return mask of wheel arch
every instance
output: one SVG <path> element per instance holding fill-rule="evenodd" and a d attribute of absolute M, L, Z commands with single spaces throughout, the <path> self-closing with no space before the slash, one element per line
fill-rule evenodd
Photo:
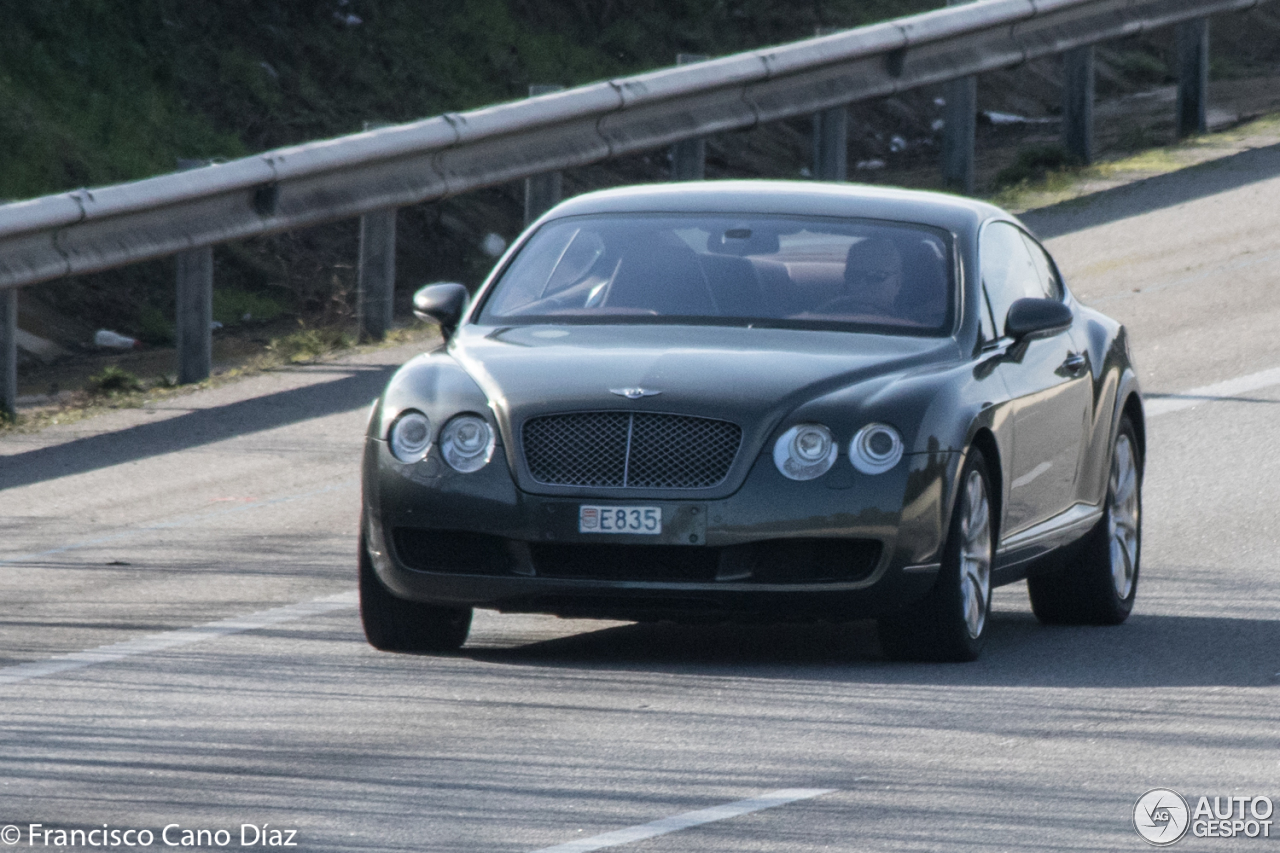
<path fill-rule="evenodd" d="M 1140 474 L 1144 473 L 1147 447 L 1145 424 L 1145 414 L 1139 394 L 1135 391 L 1131 391 L 1126 398 L 1120 410 L 1121 414 L 1117 421 L 1114 433 L 1118 434 L 1119 424 L 1122 418 L 1127 415 L 1133 427 L 1138 447 L 1138 466 Z"/>
<path fill-rule="evenodd" d="M 959 496 L 961 475 L 971 455 L 971 450 L 975 448 L 981 452 L 986 465 L 990 488 L 989 500 L 992 504 L 993 534 L 998 544 L 1001 526 L 1004 501 L 1004 473 L 997 440 L 988 425 L 977 424 L 966 442 L 964 451 L 957 455 L 950 477 L 941 519 L 944 539 Z"/>
<path fill-rule="evenodd" d="M 993 433 L 984 427 L 976 431 L 970 442 L 970 447 L 980 450 L 987 465 L 991 489 L 990 499 L 993 504 L 993 537 L 998 543 L 1004 502 L 1003 471 L 997 442 Z"/>

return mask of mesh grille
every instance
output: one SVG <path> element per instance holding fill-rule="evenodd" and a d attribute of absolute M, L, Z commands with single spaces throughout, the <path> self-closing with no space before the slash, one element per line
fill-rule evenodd
<path fill-rule="evenodd" d="M 539 418 L 528 421 L 523 428 L 524 450 L 531 474 L 537 482 L 556 485 L 615 487 L 623 485 L 626 466 L 626 450 L 630 416 L 626 413 L 584 413 Z"/>
<path fill-rule="evenodd" d="M 724 480 L 741 442 L 741 430 L 737 425 L 723 421 L 676 415 L 643 413 L 601 412 L 547 416 L 530 420 L 523 427 L 523 447 L 528 468 L 536 482 L 552 485 L 667 489 L 710 488 Z"/>
<path fill-rule="evenodd" d="M 737 451 L 741 436 L 741 428 L 727 422 L 667 415 L 635 414 L 626 486 L 645 488 L 704 488 L 713 486 L 723 480 Z"/>

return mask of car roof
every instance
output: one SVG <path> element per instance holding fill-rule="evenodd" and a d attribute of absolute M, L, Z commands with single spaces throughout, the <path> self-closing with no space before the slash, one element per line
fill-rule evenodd
<path fill-rule="evenodd" d="M 877 219 L 925 224 L 959 233 L 971 233 L 987 218 L 1013 218 L 991 204 L 943 193 L 855 184 L 806 181 L 744 180 L 715 180 L 630 186 L 587 193 L 563 202 L 545 214 L 543 220 L 586 214 L 615 213 L 720 213 L 806 215 Z"/>

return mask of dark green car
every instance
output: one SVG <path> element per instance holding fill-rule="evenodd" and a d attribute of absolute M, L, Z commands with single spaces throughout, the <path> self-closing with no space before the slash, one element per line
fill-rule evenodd
<path fill-rule="evenodd" d="M 627 188 L 579 196 L 552 209 L 515 242 L 471 301 L 457 284 L 432 285 L 414 296 L 418 314 L 441 324 L 448 343 L 403 365 L 373 408 L 364 458 L 360 580 L 362 620 L 370 643 L 387 650 L 449 650 L 464 644 L 473 608 L 633 620 L 877 620 L 884 652 L 893 658 L 967 660 L 978 656 L 986 633 L 992 586 L 1027 578 L 1034 611 L 1043 622 L 1108 624 L 1125 620 L 1135 599 L 1139 562 L 1144 426 L 1142 403 L 1123 326 L 1074 300 L 1046 251 L 1012 216 L 988 204 L 931 193 L 812 183 L 704 182 Z"/>

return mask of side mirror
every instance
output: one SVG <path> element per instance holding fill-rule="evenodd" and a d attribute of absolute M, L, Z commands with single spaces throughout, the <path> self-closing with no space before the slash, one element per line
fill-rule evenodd
<path fill-rule="evenodd" d="M 413 314 L 421 320 L 438 324 L 445 339 L 449 338 L 456 329 L 468 300 L 468 292 L 462 284 L 449 282 L 427 285 L 418 290 L 413 296 Z"/>
<path fill-rule="evenodd" d="M 1073 321 L 1072 311 L 1067 305 L 1057 300 L 1045 298 L 1022 298 L 1013 302 L 1008 311 L 1005 323 L 1005 334 L 1016 340 L 1027 340 L 1053 336 L 1066 330 Z"/>

